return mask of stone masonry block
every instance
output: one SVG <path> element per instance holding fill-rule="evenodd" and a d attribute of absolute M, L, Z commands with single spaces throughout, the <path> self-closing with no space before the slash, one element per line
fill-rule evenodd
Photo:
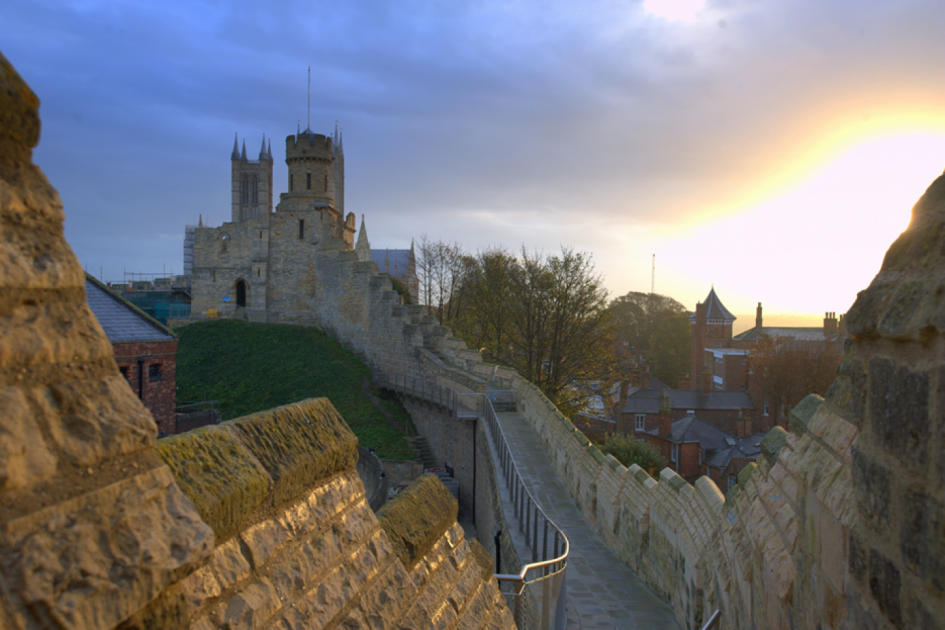
<path fill-rule="evenodd" d="M 930 380 L 927 372 L 915 371 L 905 366 L 898 366 L 891 360 L 875 357 L 869 363 L 869 416 L 873 437 L 889 453 L 898 459 L 903 466 L 916 472 L 922 472 L 928 460 L 928 436 L 931 432 L 929 399 L 930 395 Z"/>
<path fill-rule="evenodd" d="M 268 493 L 270 480 L 233 433 L 223 424 L 203 428 L 160 440 L 154 447 L 158 455 L 169 467 L 177 483 L 197 509 L 202 519 L 210 525 L 218 538 L 223 538 L 233 532 L 246 517 L 264 501 Z"/>
<path fill-rule="evenodd" d="M 355 467 L 357 462 L 357 438 L 327 399 L 310 399 L 230 421 L 241 441 L 263 466 L 273 481 L 273 505 L 279 505 L 297 496 L 317 481 Z"/>
<path fill-rule="evenodd" d="M 43 396 L 37 401 L 44 406 L 53 439 L 69 461 L 78 466 L 90 466 L 106 459 L 134 452 L 153 444 L 156 438 L 157 428 L 149 412 L 135 396 L 122 377 L 117 374 L 99 380 L 80 380 L 64 382 L 51 386 L 52 399 Z"/>
<path fill-rule="evenodd" d="M 13 387 L 0 388 L 0 408 L 3 412 L 0 416 L 0 490 L 24 488 L 50 477 L 55 473 L 58 459 L 47 446 L 36 423 L 26 398 L 21 389 Z"/>
<path fill-rule="evenodd" d="M 38 144 L 40 134 L 39 99 L 4 56 L 0 53 L 0 137 L 23 147 L 32 148 Z"/>
<path fill-rule="evenodd" d="M 945 594 L 945 506 L 939 497 L 922 489 L 910 488 L 906 492 L 902 502 L 903 510 L 900 519 L 900 549 L 906 565 L 930 585 L 940 595 Z"/>
<path fill-rule="evenodd" d="M 209 554 L 214 538 L 209 527 L 198 519 L 188 501 L 175 484 L 168 468 L 161 466 L 4 524 L 0 530 L 0 545 L 12 551 L 4 560 L 3 572 L 17 585 L 16 597 L 62 627 L 112 628 L 142 608 L 191 567 Z"/>
<path fill-rule="evenodd" d="M 789 423 L 792 429 L 799 433 L 805 433 L 812 418 L 823 402 L 822 398 L 814 394 L 811 394 L 806 397 L 792 409 L 789 415 Z"/>
<path fill-rule="evenodd" d="M 409 572 L 421 560 L 443 534 L 455 523 L 458 510 L 458 503 L 438 479 L 432 475 L 422 475 L 378 512 L 377 517 L 382 527 L 387 533 L 394 551 Z"/>

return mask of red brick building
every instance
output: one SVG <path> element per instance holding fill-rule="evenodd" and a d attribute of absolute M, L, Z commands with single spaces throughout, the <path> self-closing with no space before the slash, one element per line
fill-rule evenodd
<path fill-rule="evenodd" d="M 691 482 L 704 475 L 710 477 L 720 489 L 725 490 L 733 486 L 739 471 L 760 454 L 760 445 L 763 435 L 758 433 L 739 436 L 733 435 L 690 413 L 676 420 L 671 419 L 668 393 L 664 392 L 661 398 L 661 404 L 657 417 L 656 426 L 650 429 L 636 429 L 633 433 L 636 438 L 653 444 L 667 460 L 669 467 L 686 480 Z"/>
<path fill-rule="evenodd" d="M 670 388 L 657 379 L 647 379 L 649 387 L 629 389 L 617 409 L 615 430 L 624 433 L 631 433 L 652 431 L 658 427 L 659 416 L 663 407 L 667 407 L 670 421 L 675 421 L 691 415 L 696 415 L 703 420 L 734 436 L 743 436 L 757 431 L 755 424 L 756 409 L 751 396 L 745 391 L 703 391 Z"/>
<path fill-rule="evenodd" d="M 112 344 L 115 359 L 120 371 L 134 392 L 151 412 L 158 427 L 158 435 L 168 435 L 176 433 L 176 369 L 177 339 L 170 330 L 122 298 L 114 294 L 104 285 L 87 274 L 86 279 L 86 289 L 88 305 L 104 330 Z"/>
<path fill-rule="evenodd" d="M 774 410 L 749 372 L 747 359 L 756 343 L 763 337 L 792 339 L 800 343 L 826 347 L 833 344 L 840 355 L 845 334 L 844 316 L 829 312 L 825 314 L 823 327 L 763 327 L 762 303 L 757 306 L 755 327 L 735 336 L 731 332 L 736 318 L 719 299 L 713 287 L 704 302 L 697 304 L 695 312 L 690 317 L 692 336 L 690 374 L 680 379 L 680 388 L 704 393 L 719 392 L 750 392 L 756 410 L 752 432 L 764 432 L 776 425 L 784 410 Z M 720 427 L 730 431 L 729 427 Z"/>

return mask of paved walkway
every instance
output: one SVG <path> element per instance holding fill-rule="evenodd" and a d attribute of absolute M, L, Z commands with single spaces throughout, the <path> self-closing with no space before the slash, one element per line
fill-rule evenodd
<path fill-rule="evenodd" d="M 567 573 L 567 628 L 609 628 L 633 630 L 666 629 L 679 630 L 671 606 L 651 592 L 624 562 L 619 560 L 585 521 L 581 512 L 554 468 L 535 430 L 516 412 L 498 413 L 499 421 L 527 488 L 546 514 L 564 531 L 571 544 Z M 513 530 L 513 541 L 521 557 L 530 559 L 531 554 L 513 523 L 511 502 L 503 495 L 503 504 L 508 503 L 505 513 L 509 528 Z M 501 467 L 496 465 L 501 492 L 506 490 Z"/>

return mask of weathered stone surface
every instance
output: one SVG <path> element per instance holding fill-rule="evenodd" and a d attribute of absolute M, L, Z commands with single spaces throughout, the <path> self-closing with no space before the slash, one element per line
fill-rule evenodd
<path fill-rule="evenodd" d="M 434 475 L 423 475 L 381 509 L 376 516 L 390 539 L 395 553 L 409 571 L 431 549 L 433 545 L 455 522 L 459 505 L 442 483 Z"/>
<path fill-rule="evenodd" d="M 103 460 L 134 452 L 152 445 L 156 438 L 157 428 L 149 412 L 135 396 L 120 376 L 116 374 L 103 379 L 70 381 L 54 385 L 50 388 L 53 399 L 47 397 L 49 414 L 53 416 L 49 423 L 53 439 L 68 460 L 76 466 L 90 466 Z"/>
<path fill-rule="evenodd" d="M 0 542 L 9 555 L 4 554 L 4 570 L 17 584 L 17 596 L 43 616 L 67 627 L 103 628 L 114 626 L 145 605 L 190 566 L 209 554 L 213 539 L 211 529 L 198 520 L 190 504 L 174 483 L 169 470 L 161 467 L 7 523 L 0 530 Z"/>
<path fill-rule="evenodd" d="M 160 440 L 154 447 L 157 454 L 169 467 L 177 483 L 195 506 L 202 519 L 212 527 L 216 537 L 222 538 L 233 532 L 244 519 L 265 500 L 269 490 L 270 480 L 233 433 L 223 425 L 215 425 Z"/>
<path fill-rule="evenodd" d="M 6 490 L 27 487 L 52 476 L 55 472 L 58 458 L 48 449 L 21 389 L 13 387 L 0 388 L 0 409 L 4 410 L 0 416 L 0 490 Z"/>
<path fill-rule="evenodd" d="M 39 143 L 40 127 L 40 121 L 38 113 L 39 99 L 20 76 L 6 58 L 0 52 L 0 133 L 4 138 L 29 148 L 35 147 Z"/>
<path fill-rule="evenodd" d="M 327 399 L 311 399 L 231 421 L 238 433 L 241 441 L 263 466 L 274 482 L 272 492 L 274 505 L 279 505 L 297 496 L 317 481 L 356 466 L 357 460 L 357 439 Z"/>

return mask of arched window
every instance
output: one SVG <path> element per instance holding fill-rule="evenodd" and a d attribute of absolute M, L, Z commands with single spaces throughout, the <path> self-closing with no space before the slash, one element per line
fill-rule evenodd
<path fill-rule="evenodd" d="M 248 177 L 244 174 L 241 181 L 241 204 L 248 204 L 249 198 L 249 190 Z"/>
<path fill-rule="evenodd" d="M 252 204 L 259 204 L 258 195 L 258 179 L 256 175 L 254 175 L 252 181 Z"/>
<path fill-rule="evenodd" d="M 292 192 L 294 187 L 293 185 L 294 181 L 293 173 L 292 175 L 290 172 L 289 179 L 289 191 Z"/>
<path fill-rule="evenodd" d="M 307 180 L 306 189 L 310 190 L 311 188 L 311 172 L 307 173 Z"/>

